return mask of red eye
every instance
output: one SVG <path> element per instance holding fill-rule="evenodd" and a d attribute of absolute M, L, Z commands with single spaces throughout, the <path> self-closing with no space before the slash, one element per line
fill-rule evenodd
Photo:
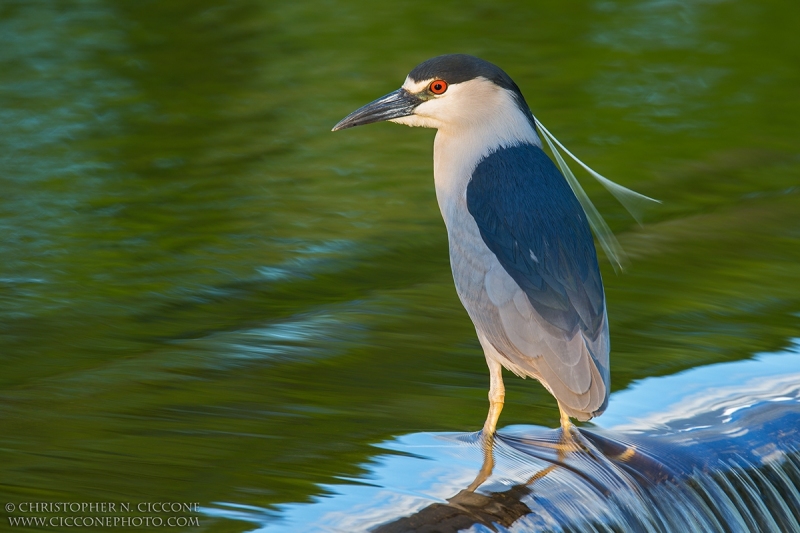
<path fill-rule="evenodd" d="M 447 90 L 448 86 L 447 82 L 443 80 L 434 80 L 429 86 L 429 90 L 434 94 L 438 95 L 443 94 Z"/>

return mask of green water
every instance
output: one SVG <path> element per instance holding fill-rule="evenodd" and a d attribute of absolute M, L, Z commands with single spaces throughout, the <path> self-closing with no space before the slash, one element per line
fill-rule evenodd
<path fill-rule="evenodd" d="M 5 0 L 0 7 L 0 479 L 0 501 L 229 502 L 271 508 L 281 503 L 310 501 L 327 484 L 359 476 L 381 440 L 417 431 L 477 431 L 485 417 L 488 373 L 472 326 L 456 297 L 448 264 L 446 236 L 433 192 L 431 154 L 433 132 L 385 123 L 331 134 L 333 124 L 359 106 L 398 87 L 413 65 L 440 53 L 465 52 L 496 62 L 516 80 L 538 118 L 571 150 L 602 174 L 661 201 L 638 227 L 598 184 L 582 181 L 632 260 L 620 276 L 603 260 L 612 342 L 612 389 L 619 392 L 636 380 L 785 348 L 800 331 L 800 83 L 799 4 L 774 1 L 477 2 L 187 1 L 78 0 L 55 3 Z M 556 404 L 538 383 L 508 377 L 506 407 L 499 424 L 557 425 Z M 203 530 L 246 531 L 241 522 L 202 518 Z"/>

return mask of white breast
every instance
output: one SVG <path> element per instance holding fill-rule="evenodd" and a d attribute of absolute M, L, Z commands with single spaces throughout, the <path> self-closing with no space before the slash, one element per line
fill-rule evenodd
<path fill-rule="evenodd" d="M 457 127 L 439 126 L 434 144 L 434 174 L 437 199 L 447 228 L 452 251 L 453 244 L 480 249 L 490 253 L 483 243 L 476 224 L 466 208 L 466 190 L 473 172 L 480 161 L 499 148 L 528 143 L 541 147 L 541 142 L 529 120 L 520 110 L 512 93 L 484 80 L 473 80 L 459 85 L 480 84 L 480 89 L 464 87 L 464 94 L 477 95 L 475 101 L 462 101 L 461 105 L 470 107 L 473 117 L 473 121 L 459 121 Z"/>
<path fill-rule="evenodd" d="M 467 208 L 466 191 L 473 172 L 480 161 L 498 148 L 527 143 L 541 146 L 541 142 L 527 118 L 518 108 L 511 94 L 502 89 L 498 95 L 500 103 L 494 102 L 498 112 L 486 115 L 488 118 L 469 127 L 456 129 L 440 128 L 434 141 L 434 175 L 437 199 L 448 231 L 451 266 L 458 295 L 477 328 L 490 321 L 486 315 L 487 275 L 491 270 L 496 273 L 492 279 L 502 276 L 509 279 L 503 281 L 516 285 L 484 242 L 477 225 Z"/>

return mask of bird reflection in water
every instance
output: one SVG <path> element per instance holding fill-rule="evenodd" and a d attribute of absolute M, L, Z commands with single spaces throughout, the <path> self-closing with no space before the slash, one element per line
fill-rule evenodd
<path fill-rule="evenodd" d="M 738 408 L 741 425 L 693 423 L 685 428 L 627 434 L 575 428 L 569 418 L 587 421 L 607 409 L 610 383 L 608 322 L 604 294 L 590 226 L 611 260 L 621 266 L 622 251 L 555 148 L 554 143 L 579 162 L 532 114 L 518 86 L 499 67 L 474 57 L 456 54 L 429 59 L 412 70 L 401 88 L 353 112 L 335 126 L 336 130 L 387 120 L 409 125 L 435 128 L 434 173 L 437 197 L 448 232 L 451 262 L 457 293 L 474 324 L 490 371 L 489 412 L 481 432 L 464 438 L 465 444 L 482 446 L 483 464 L 472 483 L 443 503 L 438 501 L 414 513 L 371 529 L 383 533 L 406 531 L 459 531 L 479 524 L 494 529 L 608 531 L 800 531 L 797 449 L 798 405 L 769 401 Z M 505 397 L 501 368 L 539 380 L 556 399 L 561 415 L 561 430 L 531 430 L 515 435 L 495 433 Z M 651 199 L 611 182 L 581 164 L 633 211 Z M 495 458 L 503 469 L 533 471 L 506 476 L 522 482 L 497 486 Z M 559 167 L 543 153 L 542 138 L 549 146 Z M 766 457 L 751 450 L 773 450 Z"/>
<path fill-rule="evenodd" d="M 204 510 L 209 516 L 257 523 L 258 531 L 280 533 L 299 531 L 371 532 L 525 531 L 561 532 L 608 531 L 631 532 L 800 532 L 800 340 L 792 349 L 747 360 L 695 368 L 679 374 L 646 379 L 614 394 L 610 407 L 601 420 L 607 427 L 578 427 L 573 430 L 578 449 L 564 453 L 561 430 L 532 426 L 513 426 L 502 429 L 493 440 L 488 463 L 482 434 L 416 433 L 401 435 L 377 445 L 381 450 L 363 465 L 364 475 L 324 487 L 326 494 L 313 502 L 283 506 L 279 517 L 267 509 L 222 502 Z"/>
<path fill-rule="evenodd" d="M 529 428 L 512 434 L 497 433 L 492 446 L 484 447 L 484 463 L 474 482 L 443 503 L 434 503 L 413 514 L 370 529 L 375 533 L 422 532 L 456 532 L 480 524 L 496 531 L 512 527 L 521 531 L 695 531 L 700 532 L 723 531 L 781 532 L 800 531 L 800 455 L 795 451 L 800 440 L 800 402 L 765 401 L 741 410 L 738 417 L 723 425 L 670 428 L 630 434 L 597 429 L 573 428 L 572 449 L 565 450 L 560 430 Z M 479 433 L 456 437 L 463 444 L 483 445 Z M 494 455 L 504 472 L 493 483 Z M 500 480 L 522 477 L 526 480 L 509 486 Z M 536 469 L 530 476 L 520 476 L 519 470 Z"/>

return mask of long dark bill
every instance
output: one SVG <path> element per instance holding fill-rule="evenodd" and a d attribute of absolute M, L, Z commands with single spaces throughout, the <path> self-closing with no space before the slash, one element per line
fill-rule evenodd
<path fill-rule="evenodd" d="M 348 128 L 402 117 L 407 116 L 412 114 L 415 107 L 424 101 L 413 95 L 404 89 L 401 88 L 378 99 L 358 109 L 350 114 L 333 127 L 332 131 L 336 131 Z"/>

